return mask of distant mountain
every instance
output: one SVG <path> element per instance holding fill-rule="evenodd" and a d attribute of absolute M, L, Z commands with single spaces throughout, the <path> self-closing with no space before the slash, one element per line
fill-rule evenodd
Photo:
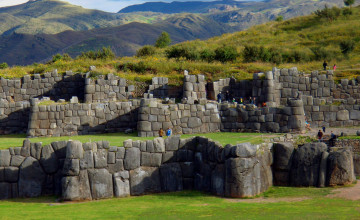
<path fill-rule="evenodd" d="M 34 35 L 14 33 L 8 36 L 0 37 L 0 63 L 5 62 L 11 65 L 26 65 L 31 63 L 44 61 L 51 58 L 51 56 L 57 53 L 68 53 L 74 57 L 85 51 L 101 49 L 99 48 L 110 46 L 118 56 L 134 55 L 137 49 L 144 45 L 150 44 L 154 44 L 158 36 L 164 31 L 169 33 L 174 43 L 197 39 L 205 39 L 232 31 L 230 27 L 206 18 L 193 14 L 188 15 L 183 15 L 178 17 L 165 20 L 156 24 L 148 24 L 136 22 L 115 27 L 96 29 L 85 31 L 66 31 L 55 35 L 47 34 L 42 34 Z"/>
<path fill-rule="evenodd" d="M 0 8 L 0 35 L 10 35 L 13 33 L 38 34 L 42 33 L 49 34 L 54 34 L 69 30 L 76 31 L 89 30 L 95 28 L 111 27 L 136 21 L 140 22 L 149 23 L 155 22 L 159 19 L 163 19 L 164 15 L 156 13 L 152 13 L 120 14 L 104 12 L 99 10 L 95 10 L 85 9 L 79 6 L 72 5 L 63 1 L 55 0 L 37 0 L 14 6 Z"/>

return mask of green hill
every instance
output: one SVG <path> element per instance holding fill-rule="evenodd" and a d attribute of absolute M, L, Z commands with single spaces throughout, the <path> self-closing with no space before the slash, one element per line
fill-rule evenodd
<path fill-rule="evenodd" d="M 285 21 L 274 21 L 253 27 L 243 31 L 211 38 L 205 41 L 199 40 L 185 42 L 162 49 L 156 49 L 155 54 L 144 57 L 121 57 L 114 60 L 102 60 L 76 59 L 71 61 L 61 60 L 51 64 L 8 68 L 0 71 L 0 75 L 12 77 L 35 72 L 43 72 L 57 68 L 60 72 L 71 69 L 75 71 L 87 71 L 90 65 L 97 66 L 97 73 L 113 73 L 126 78 L 140 80 L 147 80 L 154 76 L 169 76 L 171 83 L 181 83 L 182 74 L 185 69 L 194 74 L 206 74 L 208 78 L 215 79 L 232 76 L 240 79 L 251 78 L 253 73 L 261 71 L 269 71 L 275 66 L 282 68 L 297 66 L 300 71 L 308 72 L 322 69 L 322 61 L 327 60 L 330 65 L 337 64 L 336 78 L 352 78 L 360 76 L 360 7 L 353 7 L 351 16 L 348 9 L 329 9 L 328 13 L 333 12 L 338 15 L 333 18 L 321 18 L 315 14 L 296 18 Z M 216 53 L 229 49 L 234 48 L 238 54 L 234 54 L 235 60 L 228 62 L 219 62 Z M 167 58 L 171 51 L 180 56 L 171 59 Z M 180 29 L 169 29 L 172 35 L 176 36 L 176 32 Z M 351 47 L 346 53 L 341 45 Z M 138 24 L 140 29 L 144 29 L 146 24 Z M 144 44 L 148 43 L 147 38 L 144 36 Z M 177 26 L 182 28 L 181 22 L 177 22 Z M 134 38 L 138 35 L 130 35 L 129 38 Z M 85 36 L 90 32 L 83 32 Z"/>

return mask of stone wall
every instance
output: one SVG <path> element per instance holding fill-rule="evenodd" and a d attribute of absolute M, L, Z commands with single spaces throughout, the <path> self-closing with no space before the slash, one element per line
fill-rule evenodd
<path fill-rule="evenodd" d="M 203 75 L 185 75 L 184 78 L 183 94 L 183 98 L 185 98 L 191 102 L 195 100 L 205 99 L 207 98 L 206 91 L 206 85 L 205 76 Z"/>
<path fill-rule="evenodd" d="M 273 185 L 298 186 L 314 186 L 318 187 L 342 185 L 351 183 L 355 180 L 353 172 L 353 160 L 351 151 L 342 149 L 328 153 L 327 148 L 323 143 L 307 144 L 296 149 L 289 143 L 255 145 L 245 144 L 239 144 L 235 146 L 227 145 L 223 147 L 218 143 L 204 137 L 195 137 L 187 139 L 180 139 L 177 135 L 166 139 L 160 138 L 144 141 L 124 141 L 123 147 L 110 146 L 108 142 L 104 141 L 89 143 L 82 143 L 78 141 L 66 141 L 54 142 L 45 146 L 25 140 L 22 147 L 0 150 L 0 199 L 5 199 L 23 197 L 36 197 L 44 195 L 55 195 L 66 201 L 92 200 L 140 195 L 154 193 L 187 190 L 197 190 L 211 193 L 215 195 L 229 197 L 252 197 L 264 192 Z"/>
<path fill-rule="evenodd" d="M 351 149 L 353 153 L 354 165 L 354 171 L 356 176 L 360 176 L 360 139 L 337 139 L 334 144 L 335 148 L 349 148 Z"/>
<path fill-rule="evenodd" d="M 64 136 L 99 133 L 123 132 L 127 129 L 131 129 L 135 130 L 137 128 L 139 100 L 132 100 L 134 101 L 122 102 L 94 103 L 90 104 L 84 103 L 44 105 L 36 105 L 32 107 L 30 121 L 28 127 L 28 135 L 31 137 L 46 136 Z"/>
<path fill-rule="evenodd" d="M 132 93 L 135 89 L 133 85 L 127 87 L 127 83 L 125 79 L 119 77 L 112 74 L 105 75 L 107 76 L 101 75 L 96 78 L 98 79 L 86 78 L 85 83 L 86 84 L 85 89 L 85 103 L 99 102 L 122 101 L 132 97 Z"/>
<path fill-rule="evenodd" d="M 26 139 L 23 146 L 0 151 L 0 199 L 23 197 L 37 197 L 43 195 L 57 195 L 67 201 L 106 199 L 104 198 L 133 196 L 154 193 L 187 190 L 198 190 L 212 193 L 219 196 L 234 197 L 249 197 L 257 195 L 267 190 L 272 184 L 272 174 L 271 170 L 272 156 L 268 145 L 258 145 L 254 146 L 245 144 L 234 146 L 228 145 L 224 148 L 217 143 L 205 138 L 200 137 L 184 139 L 174 136 L 165 140 L 161 138 L 145 141 L 124 141 L 124 147 L 117 147 L 109 146 L 109 142 L 83 143 L 77 141 L 61 142 L 55 142 L 42 147 L 40 143 L 31 143 Z"/>
<path fill-rule="evenodd" d="M 28 101 L 32 98 L 40 97 L 45 96 L 49 97 L 53 100 L 63 99 L 70 100 L 74 96 L 78 96 L 79 100 L 84 100 L 84 83 L 85 83 L 83 74 L 76 74 L 70 71 L 66 72 L 63 76 L 57 73 L 56 70 L 50 73 L 45 73 L 42 75 L 38 74 L 34 74 L 33 77 L 27 75 L 20 79 L 7 79 L 1 78 L 0 83 L 0 98 L 6 99 L 10 102 Z"/>
<path fill-rule="evenodd" d="M 12 102 L 10 102 L 6 99 L 4 99 L 0 98 L 0 134 L 24 133 L 26 133 L 28 128 L 28 124 L 30 111 L 30 102 L 26 101 Z"/>
<path fill-rule="evenodd" d="M 305 130 L 305 121 L 303 108 L 301 100 L 289 100 L 289 107 L 279 108 L 257 108 L 252 105 L 240 105 L 234 106 L 230 104 L 207 103 L 206 105 L 196 104 L 176 104 L 170 105 L 162 104 L 156 100 L 142 99 L 139 115 L 138 132 L 139 136 L 158 136 L 158 131 L 162 128 L 165 130 L 170 127 L 175 134 L 184 134 L 205 133 L 221 131 L 231 132 L 232 131 L 247 131 L 278 132 L 301 131 Z"/>
<path fill-rule="evenodd" d="M 354 162 L 357 163 L 360 161 L 353 160 L 353 156 L 351 150 L 347 148 L 340 148 L 336 151 L 332 151 L 328 152 L 328 148 L 326 144 L 322 143 L 309 143 L 295 149 L 292 143 L 279 143 L 274 145 L 273 150 L 274 162 L 273 167 L 274 185 L 287 186 L 308 187 L 312 186 L 317 187 L 331 186 L 351 184 L 356 180 L 354 172 Z"/>

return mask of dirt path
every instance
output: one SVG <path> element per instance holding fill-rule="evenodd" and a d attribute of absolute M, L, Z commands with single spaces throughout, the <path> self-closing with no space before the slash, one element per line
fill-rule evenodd
<path fill-rule="evenodd" d="M 360 181 L 358 181 L 356 185 L 352 187 L 346 187 L 335 189 L 331 192 L 335 193 L 327 196 L 329 198 L 341 198 L 351 200 L 360 200 Z"/>

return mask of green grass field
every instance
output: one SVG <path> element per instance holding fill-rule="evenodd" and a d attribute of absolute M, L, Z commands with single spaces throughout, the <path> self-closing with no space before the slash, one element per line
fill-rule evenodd
<path fill-rule="evenodd" d="M 135 140 L 145 140 L 154 139 L 154 137 L 137 137 L 136 133 L 131 134 L 117 133 L 111 133 L 107 134 L 86 135 L 78 136 L 51 137 L 31 138 L 30 141 L 34 143 L 37 142 L 41 142 L 45 145 L 52 143 L 50 142 L 69 140 L 78 140 L 84 143 L 86 142 L 103 141 L 109 141 L 111 146 L 123 146 L 123 141 L 130 139 Z M 234 145 L 240 143 L 249 142 L 253 144 L 258 144 L 262 143 L 265 138 L 277 136 L 277 135 L 262 134 L 256 133 L 227 133 L 219 132 L 217 133 L 213 133 L 193 135 L 182 135 L 181 138 L 187 138 L 195 136 L 204 136 L 212 139 L 219 142 L 223 145 L 230 144 Z M 6 149 L 10 147 L 17 147 L 22 146 L 23 140 L 27 139 L 25 134 L 18 135 L 0 135 L 0 149 Z"/>
<path fill-rule="evenodd" d="M 330 188 L 301 188 L 279 187 L 272 187 L 268 192 L 263 195 L 269 202 L 262 201 L 257 203 L 251 199 L 226 199 L 213 196 L 199 192 L 189 191 L 170 193 L 165 193 L 152 195 L 78 203 L 62 203 L 56 202 L 56 198 L 52 197 L 47 197 L 32 199 L 17 199 L 0 202 L 0 219 L 201 219 L 316 219 L 360 219 L 360 202 L 341 199 L 327 198 L 325 196 L 332 193 Z M 298 200 L 290 198 L 299 198 Z"/>

